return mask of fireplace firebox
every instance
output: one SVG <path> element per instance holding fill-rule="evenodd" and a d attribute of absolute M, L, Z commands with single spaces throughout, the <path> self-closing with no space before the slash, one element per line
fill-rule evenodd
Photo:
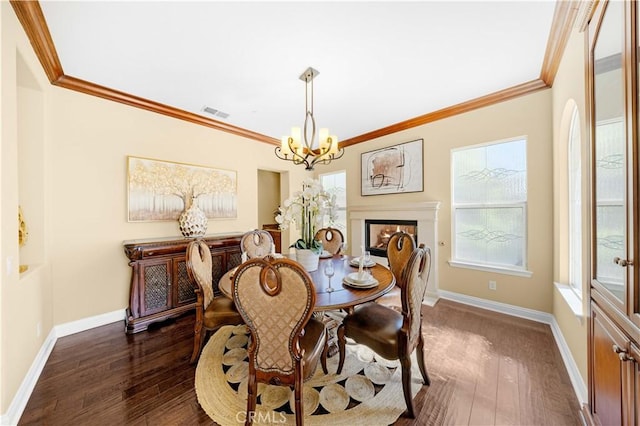
<path fill-rule="evenodd" d="M 374 256 L 387 257 L 387 247 L 389 239 L 394 232 L 403 231 L 412 236 L 417 245 L 417 220 L 365 220 L 365 250 L 368 250 Z"/>

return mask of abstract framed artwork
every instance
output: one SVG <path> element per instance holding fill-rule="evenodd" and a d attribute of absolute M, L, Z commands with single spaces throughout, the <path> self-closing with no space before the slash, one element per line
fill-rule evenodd
<path fill-rule="evenodd" d="M 128 222 L 149 221 L 162 221 L 177 220 L 181 213 L 193 203 L 196 203 L 209 219 L 230 218 L 237 218 L 237 172 L 233 171 L 196 165 L 129 156 L 127 160 L 128 208 Z"/>
<path fill-rule="evenodd" d="M 416 192 L 423 192 L 423 139 L 412 141 L 368 152 L 361 153 L 361 196 Z"/>

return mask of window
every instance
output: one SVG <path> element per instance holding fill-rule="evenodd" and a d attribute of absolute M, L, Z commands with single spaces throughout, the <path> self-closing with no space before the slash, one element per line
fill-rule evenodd
<path fill-rule="evenodd" d="M 337 210 L 337 219 L 333 226 L 342 231 L 346 242 L 348 238 L 346 230 L 347 230 L 347 220 L 346 213 L 347 209 L 346 186 L 346 171 L 340 171 L 333 173 L 321 174 L 319 177 L 324 189 L 333 194 L 336 194 Z"/>
<path fill-rule="evenodd" d="M 500 272 L 526 273 L 527 185 L 526 138 L 521 138 L 464 148 L 452 151 L 452 218 L 453 230 L 452 265 L 474 267 Z"/>
<path fill-rule="evenodd" d="M 580 298 L 582 294 L 582 205 L 581 166 L 581 146 L 578 109 L 574 108 L 571 121 L 569 133 L 568 155 L 569 181 L 569 273 L 569 278 L 571 286 Z"/>

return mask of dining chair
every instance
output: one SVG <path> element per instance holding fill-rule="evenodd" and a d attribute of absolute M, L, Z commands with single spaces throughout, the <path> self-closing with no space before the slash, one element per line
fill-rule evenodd
<path fill-rule="evenodd" d="M 243 324 L 243 320 L 240 314 L 236 309 L 232 300 L 225 297 L 215 297 L 212 284 L 212 258 L 210 250 L 207 244 L 201 240 L 194 240 L 187 245 L 186 262 L 188 275 L 191 281 L 197 286 L 195 290 L 196 296 L 196 317 L 194 329 L 194 346 L 190 362 L 193 363 L 198 359 L 207 336 L 224 325 L 236 325 Z"/>
<path fill-rule="evenodd" d="M 267 230 L 262 230 L 254 229 L 256 230 L 249 231 L 244 234 L 241 239 L 241 249 L 243 261 L 254 258 L 262 258 L 272 253 L 274 246 L 273 238 Z"/>
<path fill-rule="evenodd" d="M 312 317 L 316 296 L 315 288 L 310 276 L 297 262 L 284 258 L 277 259 L 270 257 L 251 259 L 239 266 L 234 275 L 233 282 L 233 300 L 249 329 L 251 337 L 248 350 L 249 368 L 246 425 L 250 425 L 256 408 L 257 382 L 282 386 L 293 386 L 295 403 L 294 408 L 297 425 L 303 425 L 303 382 L 312 376 L 320 359 L 324 373 L 327 374 L 327 333 L 324 323 Z"/>
<path fill-rule="evenodd" d="M 320 241 L 322 243 L 323 249 L 334 255 L 340 253 L 342 249 L 343 243 L 345 241 L 342 233 L 339 229 L 328 227 L 320 229 L 316 232 L 315 239 Z"/>
<path fill-rule="evenodd" d="M 403 391 L 409 417 L 414 418 L 414 407 L 411 392 L 411 355 L 415 349 L 417 353 L 417 360 L 424 384 L 430 385 L 430 380 L 424 362 L 424 339 L 422 333 L 422 322 L 421 307 L 424 296 L 431 267 L 431 253 L 429 248 L 418 247 L 413 252 L 403 273 L 404 286 L 401 290 L 402 307 L 401 312 L 373 302 L 366 303 L 355 309 L 353 313 L 346 316 L 338 329 L 339 362 L 337 374 L 341 373 L 345 359 L 345 350 L 346 336 L 352 339 L 357 343 L 365 345 L 384 358 L 400 360 L 402 376 Z"/>
<path fill-rule="evenodd" d="M 404 286 L 403 277 L 403 273 L 410 258 L 416 247 L 415 241 L 413 237 L 404 231 L 399 231 L 392 234 L 389 239 L 387 247 L 387 255 L 389 266 L 396 280 L 396 285 L 387 293 L 376 300 L 377 303 L 401 311 L 401 290 Z"/>

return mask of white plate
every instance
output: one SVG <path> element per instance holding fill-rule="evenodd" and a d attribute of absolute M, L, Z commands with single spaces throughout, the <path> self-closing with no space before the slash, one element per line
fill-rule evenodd
<path fill-rule="evenodd" d="M 371 277 L 366 281 L 358 280 L 357 277 L 358 273 L 353 273 L 343 278 L 343 282 L 347 285 L 354 288 L 365 289 L 372 288 L 378 286 L 378 282 L 375 278 Z M 355 274 L 356 280 L 354 280 L 350 277 Z"/>
<path fill-rule="evenodd" d="M 365 272 L 361 278 L 359 272 L 352 272 L 347 275 L 346 279 L 352 283 L 357 284 L 369 284 L 373 281 L 375 281 L 375 278 L 371 275 Z"/>
<path fill-rule="evenodd" d="M 355 258 L 350 260 L 350 265 L 355 266 L 359 266 L 359 258 Z M 370 263 L 365 263 L 364 266 L 367 267 L 372 267 L 376 265 L 376 262 L 372 261 L 368 262 Z"/>

